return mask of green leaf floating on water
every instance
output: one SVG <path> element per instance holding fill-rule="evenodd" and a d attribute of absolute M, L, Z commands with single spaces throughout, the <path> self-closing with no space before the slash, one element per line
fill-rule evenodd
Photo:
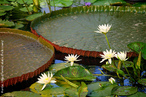
<path fill-rule="evenodd" d="M 54 77 L 58 79 L 63 79 L 59 76 L 63 75 L 62 76 L 69 80 L 82 80 L 93 81 L 96 77 L 93 76 L 91 72 L 90 74 L 90 71 L 89 71 L 82 66 L 78 65 L 80 66 L 70 66 L 66 68 L 60 70 L 55 73 Z"/>
<path fill-rule="evenodd" d="M 83 82 L 81 82 L 81 85 L 78 89 L 79 97 L 86 97 L 86 96 L 88 93 L 88 89 L 87 85 Z"/>
<path fill-rule="evenodd" d="M 26 9 L 26 7 L 20 8 L 20 10 L 24 12 L 28 12 L 28 11 L 29 10 L 30 11 L 34 10 L 33 9 L 33 7 L 31 6 L 27 7 Z M 27 9 L 27 8 L 29 9 L 27 10 Z"/>
<path fill-rule="evenodd" d="M 3 97 L 42 97 L 40 95 L 32 92 L 24 91 L 13 91 L 15 92 L 6 93 L 1 96 Z"/>
<path fill-rule="evenodd" d="M 112 94 L 117 95 L 129 95 L 133 94 L 137 92 L 137 88 L 136 87 L 126 86 L 118 86 L 114 88 L 113 87 Z"/>
<path fill-rule="evenodd" d="M 0 16 L 2 16 L 6 14 L 5 12 L 0 12 Z"/>
<path fill-rule="evenodd" d="M 98 0 L 92 5 L 111 5 L 109 4 L 120 2 L 121 3 L 125 3 L 125 1 L 123 0 Z"/>
<path fill-rule="evenodd" d="M 142 52 L 142 56 L 145 60 L 146 58 L 146 43 L 142 42 L 133 42 L 127 45 L 128 47 L 129 48 L 135 52 L 138 53 L 141 51 Z"/>
<path fill-rule="evenodd" d="M 1 20 L 0 18 L 0 27 L 10 27 L 15 26 L 14 22 L 13 22 L 6 20 Z"/>
<path fill-rule="evenodd" d="M 138 80 L 138 84 L 139 83 L 143 85 L 146 86 L 146 78 Z"/>
<path fill-rule="evenodd" d="M 97 0 L 85 0 L 85 2 L 88 2 L 93 3 Z"/>
<path fill-rule="evenodd" d="M 112 84 L 108 82 L 95 82 L 97 83 L 92 83 L 88 85 L 88 89 L 89 93 L 88 91 L 88 96 L 93 97 L 105 97 L 110 96 L 110 97 L 113 95 L 111 93 L 113 92 L 111 92 L 113 88 L 117 86 L 117 84 Z M 100 84 L 104 87 L 100 87 L 99 85 Z"/>
<path fill-rule="evenodd" d="M 73 0 L 51 0 L 51 6 L 54 6 L 54 2 L 56 7 L 68 7 L 72 5 L 73 4 Z"/>
<path fill-rule="evenodd" d="M 68 67 L 72 65 L 69 63 L 59 63 L 57 64 L 53 64 L 50 66 L 49 67 L 49 71 L 53 72 L 51 73 L 56 73 L 57 71 Z M 74 66 L 78 66 L 79 64 L 74 63 Z"/>
<path fill-rule="evenodd" d="M 13 9 L 14 7 L 13 6 L 5 5 L 1 5 L 0 8 L 0 10 L 8 11 Z"/>
<path fill-rule="evenodd" d="M 81 82 L 81 86 L 78 88 L 70 88 L 65 90 L 65 91 L 68 95 L 70 97 L 86 97 L 87 93 L 88 93 L 87 86 L 84 82 Z"/>
<path fill-rule="evenodd" d="M 10 3 L 6 0 L 0 0 L 0 4 L 8 4 Z"/>
<path fill-rule="evenodd" d="M 24 0 L 24 3 L 23 0 L 17 0 L 18 3 L 22 4 L 27 3 L 25 4 L 29 4 L 33 3 L 33 0 Z"/>
<path fill-rule="evenodd" d="M 36 13 L 31 15 L 30 15 L 27 17 L 26 18 L 27 21 L 33 21 L 34 19 L 43 15 L 43 13 Z"/>
<path fill-rule="evenodd" d="M 35 93 L 39 94 L 43 97 L 50 97 L 58 95 L 62 96 L 60 95 L 64 96 L 65 94 L 65 92 L 64 92 L 66 88 L 67 87 L 58 87 L 52 86 L 48 84 L 47 85 L 43 91 L 41 91 L 41 89 L 43 86 L 43 84 L 40 84 L 36 82 L 37 83 L 35 83 L 30 86 L 30 90 Z"/>
<path fill-rule="evenodd" d="M 42 89 L 43 85 L 38 83 L 37 82 L 33 84 L 30 86 L 30 90 L 35 93 L 39 94 L 43 97 L 55 97 L 53 96 L 57 97 L 55 96 L 59 97 L 57 96 L 62 97 L 67 97 L 65 96 L 69 97 L 67 96 L 72 97 L 79 97 L 80 94 L 80 97 L 86 97 L 88 91 L 87 88 L 86 84 L 83 82 L 81 82 L 81 85 L 79 82 L 73 81 L 72 82 L 79 85 L 79 88 L 75 88 L 70 85 L 64 81 L 57 80 L 57 83 L 49 85 L 49 84 L 47 85 L 43 91 L 41 91 L 41 87 Z"/>
<path fill-rule="evenodd" d="M 126 97 L 146 97 L 146 94 L 142 92 L 138 92 L 132 95 Z"/>

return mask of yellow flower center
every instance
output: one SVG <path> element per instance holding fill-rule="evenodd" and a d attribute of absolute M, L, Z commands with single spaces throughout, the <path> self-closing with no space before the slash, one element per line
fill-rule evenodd
<path fill-rule="evenodd" d="M 44 81 L 46 83 L 50 83 L 50 78 L 45 78 Z"/>
<path fill-rule="evenodd" d="M 68 60 L 71 61 L 75 61 L 75 58 L 72 57 Z"/>
<path fill-rule="evenodd" d="M 109 60 L 112 56 L 113 58 L 113 54 L 108 54 L 106 56 Z"/>
<path fill-rule="evenodd" d="M 49 80 L 49 78 L 45 78 L 44 80 Z"/>

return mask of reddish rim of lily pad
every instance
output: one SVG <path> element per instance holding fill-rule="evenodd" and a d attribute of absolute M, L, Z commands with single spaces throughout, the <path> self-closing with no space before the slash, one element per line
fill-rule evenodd
<path fill-rule="evenodd" d="M 14 29 L 4 28 L 0 28 L 0 32 L 10 33 L 14 33 L 23 35 L 27 37 L 29 37 L 37 41 L 39 41 L 39 43 L 48 48 L 52 51 L 52 54 L 49 60 L 49 57 L 48 60 L 45 64 L 43 64 L 39 67 L 37 67 L 34 71 L 28 72 L 24 74 L 23 74 L 20 76 L 13 77 L 5 80 L 3 81 L 1 80 L 0 82 L 2 86 L 3 84 L 3 87 L 7 87 L 11 85 L 15 85 L 17 83 L 28 80 L 30 78 L 32 78 L 38 75 L 42 72 L 46 70 L 51 64 L 54 59 L 55 54 L 54 47 L 49 43 L 45 41 L 47 40 L 45 40 L 41 37 L 39 37 L 35 35 L 34 34 L 27 31 L 25 31 Z"/>
<path fill-rule="evenodd" d="M 71 54 L 75 54 L 88 57 L 96 57 L 94 58 L 98 57 L 102 57 L 99 55 L 104 53 L 102 52 L 94 51 L 90 51 L 78 49 L 68 48 L 70 47 L 60 46 L 58 45 L 53 43 L 47 39 L 46 39 L 42 36 L 38 34 L 37 33 L 31 26 L 31 29 L 32 33 L 33 33 L 39 37 L 43 38 L 44 39 L 49 43 L 54 46 L 54 48 L 58 51 L 62 52 L 63 53 Z M 135 57 L 139 55 L 134 52 L 128 52 L 127 55 L 129 57 Z"/>

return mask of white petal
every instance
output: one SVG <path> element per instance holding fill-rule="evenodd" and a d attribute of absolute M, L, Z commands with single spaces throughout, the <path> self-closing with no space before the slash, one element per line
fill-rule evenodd
<path fill-rule="evenodd" d="M 46 86 L 46 84 L 44 84 L 41 90 L 43 90 Z"/>
<path fill-rule="evenodd" d="M 51 80 L 50 83 L 56 83 L 56 81 L 55 80 Z"/>
<path fill-rule="evenodd" d="M 107 59 L 103 59 L 99 62 L 101 63 Z"/>
<path fill-rule="evenodd" d="M 110 60 L 109 58 L 108 60 L 111 65 L 112 61 L 111 58 Z"/>
<path fill-rule="evenodd" d="M 73 66 L 74 62 L 71 62 L 71 66 Z"/>

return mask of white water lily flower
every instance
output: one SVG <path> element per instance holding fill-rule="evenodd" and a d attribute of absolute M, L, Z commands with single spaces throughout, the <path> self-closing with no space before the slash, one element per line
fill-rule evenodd
<path fill-rule="evenodd" d="M 94 31 L 94 32 L 106 34 L 110 29 L 112 25 L 106 24 L 108 25 L 105 24 L 103 25 L 99 25 L 97 29 L 98 29 L 98 31 Z"/>
<path fill-rule="evenodd" d="M 73 66 L 74 61 L 81 61 L 76 59 L 79 57 L 76 53 L 76 55 L 71 54 L 70 56 L 68 53 L 68 56 L 65 56 L 65 60 L 68 62 L 71 62 L 71 66 Z"/>
<path fill-rule="evenodd" d="M 115 83 L 115 79 L 111 77 L 109 80 L 109 81 L 111 84 Z"/>
<path fill-rule="evenodd" d="M 111 65 L 112 61 L 112 60 L 110 59 L 114 57 L 116 52 L 114 50 L 113 52 L 111 48 L 110 51 L 106 50 L 107 51 L 103 51 L 103 54 L 105 55 L 100 54 L 101 58 L 104 58 L 99 62 L 101 63 L 106 60 L 108 59 L 108 61 Z"/>
<path fill-rule="evenodd" d="M 55 79 L 52 80 L 53 75 L 51 71 L 51 75 L 48 71 L 48 76 L 44 73 L 43 75 L 42 73 L 40 77 L 39 75 L 40 79 L 39 77 L 37 83 L 44 84 L 41 90 L 43 90 L 46 86 L 47 84 L 51 83 L 55 83 L 56 82 Z"/>
<path fill-rule="evenodd" d="M 117 52 L 119 53 L 115 54 L 115 57 L 120 60 L 123 61 L 125 61 L 129 58 L 126 58 L 127 54 L 127 52 Z"/>

